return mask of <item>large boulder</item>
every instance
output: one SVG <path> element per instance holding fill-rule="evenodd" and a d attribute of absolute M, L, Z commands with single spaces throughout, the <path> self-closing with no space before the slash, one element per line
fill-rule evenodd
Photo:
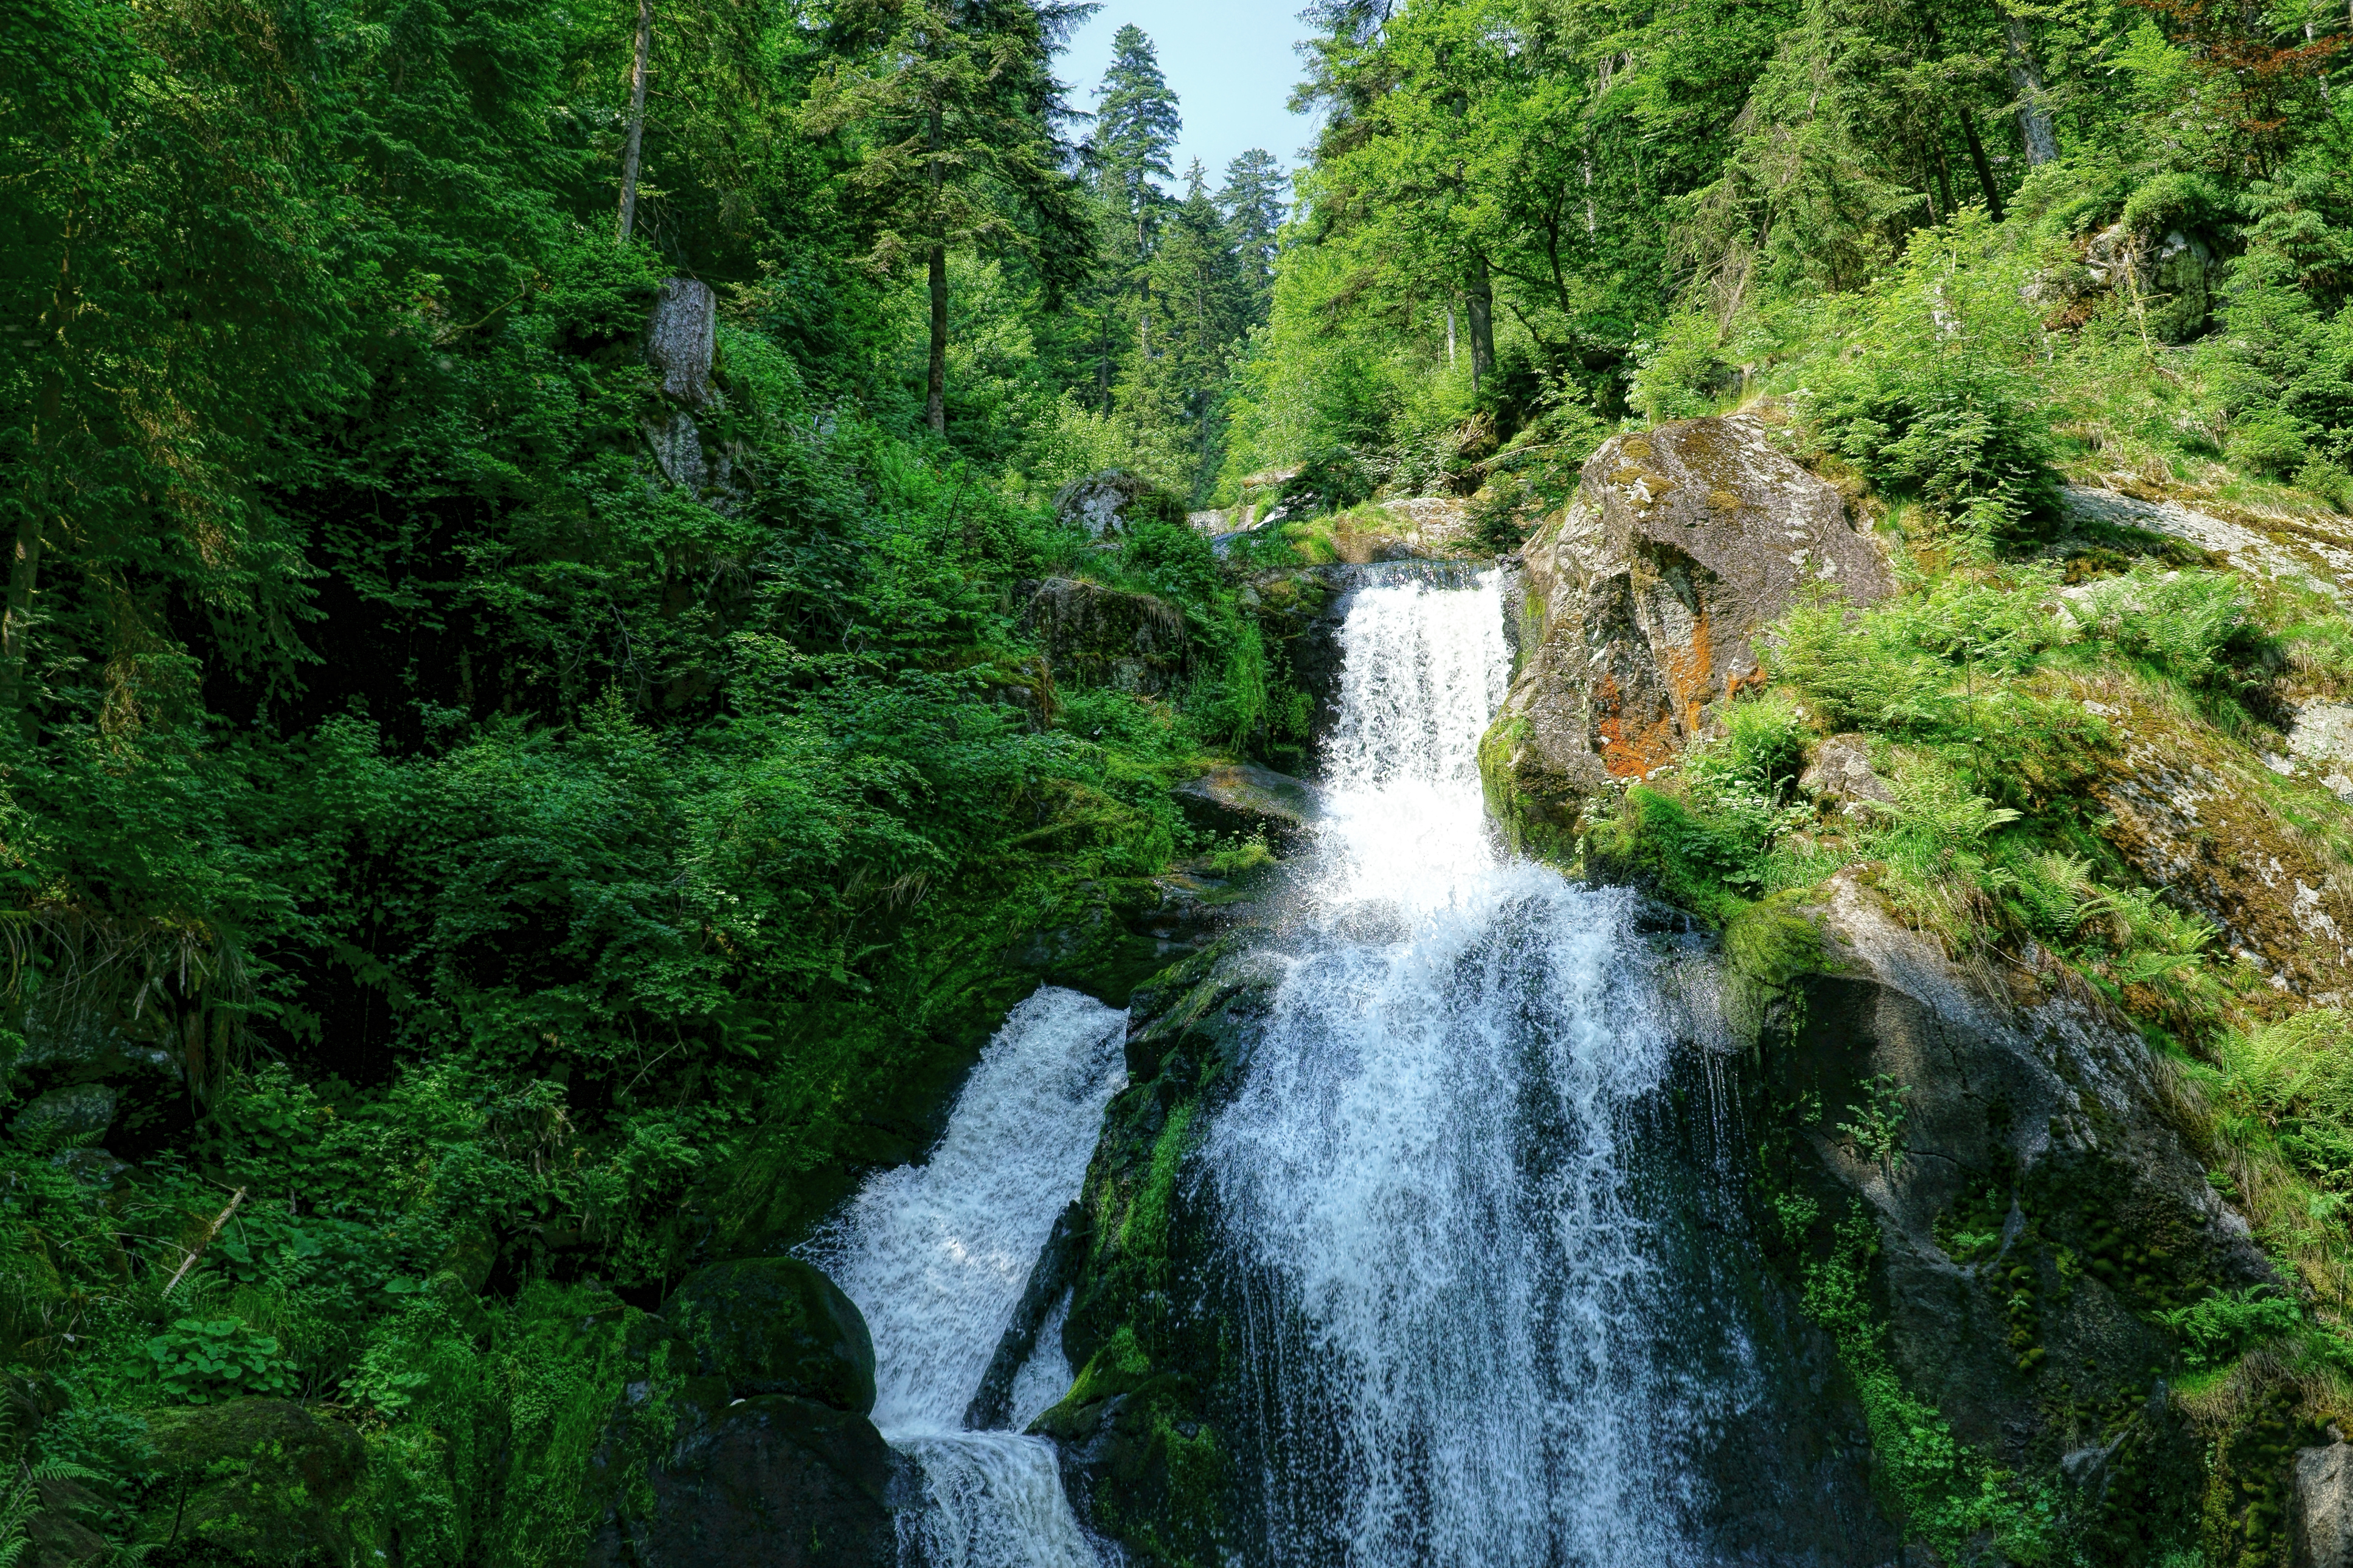
<path fill-rule="evenodd" d="M 249 1397 L 207 1406 L 157 1411 L 148 1419 L 148 1436 L 164 1479 L 151 1521 L 169 1528 L 173 1539 L 238 1562 L 267 1563 L 343 1563 L 360 1554 L 346 1512 L 366 1468 L 363 1441 L 350 1426 L 317 1416 L 298 1403 Z"/>
<path fill-rule="evenodd" d="M 1756 637 L 1809 591 L 1833 590 L 1859 605 L 1885 596 L 1891 582 L 1876 547 L 1852 523 L 1842 495 L 1773 447 L 1759 419 L 1736 416 L 1676 422 L 1607 442 L 1585 466 L 1577 500 L 1525 546 L 1517 597 L 1523 661 L 1508 700 L 1482 747 L 1482 771 L 1496 814 L 1515 841 L 1539 847 L 1572 837 L 1588 800 L 1666 765 L 1709 726 L 1711 707 L 1763 679 Z"/>
<path fill-rule="evenodd" d="M 1192 646 L 1181 609 L 1154 595 L 1111 588 L 1084 579 L 1050 578 L 1020 585 L 1018 626 L 1040 646 L 1056 685 L 1077 688 L 1109 688 L 1147 697 L 1165 696 L 1183 683 L 1192 672 Z"/>
<path fill-rule="evenodd" d="M 744 1259 L 713 1265 L 689 1274 L 664 1305 L 662 1317 L 693 1345 L 703 1374 L 723 1380 L 734 1396 L 792 1395 L 861 1415 L 871 1410 L 875 1397 L 875 1357 L 869 1331 L 856 1305 L 822 1271 L 797 1258 L 776 1257 Z"/>
<path fill-rule="evenodd" d="M 586 1568 L 896 1568 L 898 1513 L 918 1500 L 920 1484 L 910 1464 L 892 1450 L 865 1415 L 796 1397 L 763 1395 L 736 1401 L 705 1419 L 691 1417 L 668 1456 L 643 1474 L 623 1507 L 607 1518 L 590 1542 Z"/>
<path fill-rule="evenodd" d="M 1181 500 L 1138 475 L 1124 469 L 1108 469 L 1065 485 L 1055 496 L 1056 516 L 1100 541 L 1116 537 L 1135 521 L 1150 520 L 1183 526 L 1188 518 Z"/>

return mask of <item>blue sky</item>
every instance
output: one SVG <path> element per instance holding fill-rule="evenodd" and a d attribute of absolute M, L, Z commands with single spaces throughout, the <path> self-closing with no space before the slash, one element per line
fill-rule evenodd
<path fill-rule="evenodd" d="M 1215 190 L 1229 160 L 1250 147 L 1264 147 L 1289 169 L 1300 163 L 1299 151 L 1312 137 L 1312 119 L 1289 113 L 1284 105 L 1303 69 L 1293 47 L 1306 30 L 1295 17 L 1305 0 L 1110 0 L 1079 29 L 1057 64 L 1057 75 L 1070 86 L 1072 107 L 1092 110 L 1094 91 L 1110 59 L 1113 37 L 1123 24 L 1134 23 L 1154 39 L 1164 75 L 1179 98 L 1185 131 L 1173 163 L 1180 177 L 1189 159 L 1199 157 Z"/>

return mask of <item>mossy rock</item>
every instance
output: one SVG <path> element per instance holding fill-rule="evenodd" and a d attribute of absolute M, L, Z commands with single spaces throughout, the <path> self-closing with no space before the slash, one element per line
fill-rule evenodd
<path fill-rule="evenodd" d="M 717 1264 L 689 1275 L 665 1304 L 662 1316 L 693 1343 L 703 1374 L 723 1379 L 734 1397 L 782 1394 L 814 1400 L 838 1409 L 865 1414 L 875 1401 L 875 1357 L 869 1331 L 857 1306 L 818 1269 L 796 1258 L 763 1258 Z"/>
<path fill-rule="evenodd" d="M 692 1426 L 645 1476 L 645 1498 L 605 1521 L 587 1544 L 586 1568 L 892 1568 L 898 1557 L 899 1515 L 920 1499 L 920 1479 L 910 1461 L 893 1452 L 866 1417 L 800 1399 L 768 1394 L 738 1401 Z"/>
<path fill-rule="evenodd" d="M 151 1494 L 146 1532 L 169 1552 L 263 1564 L 343 1563 L 357 1552 L 344 1512 L 362 1479 L 366 1458 L 361 1437 L 348 1426 L 318 1417 L 296 1402 L 254 1397 L 203 1407 L 159 1411 L 149 1417 L 149 1440 L 159 1455 L 164 1479 Z"/>

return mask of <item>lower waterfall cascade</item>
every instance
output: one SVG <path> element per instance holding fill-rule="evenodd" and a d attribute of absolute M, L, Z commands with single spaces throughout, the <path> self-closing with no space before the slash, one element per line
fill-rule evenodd
<path fill-rule="evenodd" d="M 1676 1035 L 1630 893 L 1587 888 L 1498 851 L 1483 814 L 1475 753 L 1510 673 L 1499 573 L 1460 587 L 1410 569 L 1378 571 L 1353 595 L 1345 622 L 1338 723 L 1327 745 L 1324 826 L 1293 886 L 1294 917 L 1270 948 L 1284 971 L 1238 1089 L 1210 1122 L 1186 1177 L 1216 1216 L 1218 1268 L 1244 1342 L 1251 1548 L 1229 1561 L 1357 1568 L 1683 1568 L 1711 1561 L 1689 1525 L 1700 1499 L 1677 1445 L 1743 1395 L 1738 1328 L 1718 1325 L 1707 1375 L 1665 1352 L 1663 1237 L 1639 1192 L 1633 1111 L 1663 1083 Z M 1019 1433 L 1071 1385 L 1056 1307 L 1013 1384 L 1009 1430 L 968 1432 L 962 1422 L 1060 1208 L 1078 1194 L 1105 1107 L 1120 1086 L 1124 1014 L 1050 986 L 1018 1006 L 983 1056 L 930 1162 L 878 1174 L 807 1248 L 866 1313 L 878 1355 L 877 1426 L 921 1466 L 926 1503 L 902 1530 L 902 1559 L 939 1568 L 1090 1568 L 1116 1555 L 1083 1532 L 1064 1493 L 1051 1444 Z"/>
<path fill-rule="evenodd" d="M 1126 1015 L 1071 990 L 1045 986 L 1016 1007 L 987 1047 L 954 1108 L 944 1137 L 927 1163 L 879 1173 L 805 1249 L 860 1308 L 876 1349 L 877 1395 L 872 1417 L 886 1439 L 921 1466 L 927 1506 L 902 1526 L 902 1552 L 934 1568 L 1093 1568 L 1098 1557 L 1080 1530 L 1062 1489 L 1051 1444 L 1018 1430 L 1070 1386 L 1055 1317 L 1014 1384 L 1016 1423 L 1010 1431 L 965 1431 L 963 1421 L 1059 1214 L 1079 1190 L 1105 1106 L 1124 1080 L 1121 1049 Z"/>

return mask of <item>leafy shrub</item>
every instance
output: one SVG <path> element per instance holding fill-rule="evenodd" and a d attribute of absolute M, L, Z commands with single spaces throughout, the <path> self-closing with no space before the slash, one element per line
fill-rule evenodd
<path fill-rule="evenodd" d="M 1725 372 L 1717 354 L 1721 333 L 1714 313 L 1703 310 L 1681 311 L 1662 323 L 1650 340 L 1634 345 L 1639 364 L 1627 395 L 1628 402 L 1652 424 L 1709 414 L 1716 405 Z"/>
<path fill-rule="evenodd" d="M 2225 1366 L 2251 1345 L 2297 1331 L 2304 1324 L 2301 1304 L 2269 1285 L 2258 1284 L 2236 1292 L 2216 1291 L 2184 1308 L 2158 1313 L 2161 1321 L 2188 1342 L 2186 1359 L 2193 1369 Z"/>
<path fill-rule="evenodd" d="M 2042 537 L 2058 517 L 2048 417 L 2032 368 L 2043 338 L 2040 321 L 2025 300 L 2026 279 L 2021 258 L 2003 253 L 1982 217 L 1967 215 L 1950 227 L 1915 234 L 1901 269 L 1862 305 L 1846 340 L 1853 348 L 1810 368 L 1810 386 L 1796 397 L 1807 437 L 1817 451 L 1841 456 L 1890 492 L 1917 497 L 1932 513 L 2004 545 Z"/>
<path fill-rule="evenodd" d="M 1375 476 L 1356 451 L 1344 445 L 1324 448 L 1303 462 L 1295 475 L 1283 485 L 1279 496 L 1280 503 L 1293 515 L 1342 510 L 1369 500 L 1378 485 Z"/>
<path fill-rule="evenodd" d="M 2312 456 L 2309 426 L 2281 408 L 2274 406 L 2254 408 L 2234 419 L 2224 453 L 2236 467 L 2274 478 L 2286 477 L 2308 462 Z"/>
<path fill-rule="evenodd" d="M 282 1358 L 278 1340 L 257 1333 L 241 1320 L 205 1320 L 179 1319 L 167 1331 L 150 1339 L 145 1350 L 151 1375 L 171 1397 L 186 1404 L 203 1404 L 248 1395 L 290 1398 L 299 1395 L 301 1386 L 290 1365 Z"/>

